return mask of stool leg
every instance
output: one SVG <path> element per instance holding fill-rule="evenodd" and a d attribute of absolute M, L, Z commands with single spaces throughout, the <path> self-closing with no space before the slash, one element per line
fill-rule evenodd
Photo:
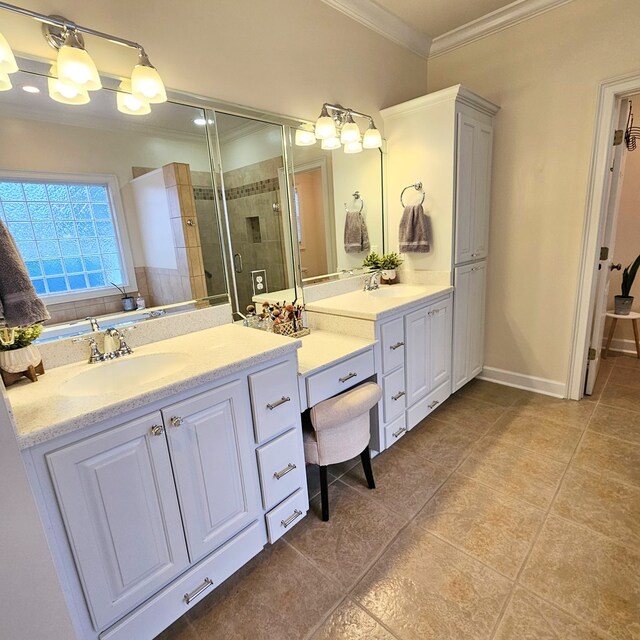
<path fill-rule="evenodd" d="M 328 485 L 327 466 L 320 466 L 319 469 L 320 476 L 321 494 L 322 518 L 323 521 L 329 521 L 329 508 L 328 489 Z"/>
<path fill-rule="evenodd" d="M 612 341 L 617 322 L 617 318 L 613 318 L 612 321 L 608 338 L 605 350 L 602 356 L 603 359 L 606 359 L 608 355 L 610 346 Z"/>
<path fill-rule="evenodd" d="M 362 464 L 365 476 L 367 480 L 368 486 L 371 489 L 375 489 L 375 481 L 372 468 L 369 447 L 367 446 L 364 451 L 360 455 Z"/>
<path fill-rule="evenodd" d="M 640 358 L 640 337 L 638 328 L 637 323 L 637 319 L 634 318 L 632 321 L 633 328 L 636 348 L 637 353 L 637 357 Z"/>

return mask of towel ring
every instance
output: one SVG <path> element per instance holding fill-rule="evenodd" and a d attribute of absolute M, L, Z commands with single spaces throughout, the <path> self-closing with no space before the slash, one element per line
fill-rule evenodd
<path fill-rule="evenodd" d="M 355 202 L 360 201 L 360 209 L 356 212 L 361 213 L 362 213 L 364 204 L 364 202 L 360 195 L 359 191 L 356 191 L 352 194 Z M 348 209 L 347 203 L 344 203 L 346 212 L 349 212 L 349 207 Z"/>
<path fill-rule="evenodd" d="M 406 187 L 401 191 L 400 200 L 402 206 L 404 207 L 403 196 L 405 192 L 409 189 L 413 188 L 422 193 L 422 198 L 420 204 L 421 206 L 424 202 L 426 195 L 425 191 L 424 193 L 422 182 L 417 182 Z"/>

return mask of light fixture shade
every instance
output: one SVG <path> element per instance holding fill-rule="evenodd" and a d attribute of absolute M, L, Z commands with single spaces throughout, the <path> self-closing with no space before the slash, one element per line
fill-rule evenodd
<path fill-rule="evenodd" d="M 363 137 L 363 147 L 366 149 L 380 148 L 382 145 L 382 140 L 381 135 L 371 118 L 368 128 Z"/>
<path fill-rule="evenodd" d="M 326 105 L 323 105 L 320 116 L 319 117 L 315 124 L 315 137 L 320 140 L 323 140 L 328 138 L 332 138 L 336 136 L 336 126 L 334 120 L 329 115 Z"/>
<path fill-rule="evenodd" d="M 58 79 L 65 81 L 70 82 L 88 91 L 98 90 L 102 88 L 102 84 L 95 64 L 90 56 L 87 52 L 79 43 L 74 31 L 70 30 L 63 46 L 59 48 L 57 59 Z"/>
<path fill-rule="evenodd" d="M 15 73 L 19 70 L 13 53 L 5 37 L 0 32 L 0 73 L 7 74 Z"/>
<path fill-rule="evenodd" d="M 151 64 L 148 57 L 144 51 L 140 51 L 139 56 L 139 63 L 134 67 L 131 77 L 131 92 L 134 97 L 141 101 L 154 104 L 168 101 L 164 84 L 158 72 Z"/>
<path fill-rule="evenodd" d="M 326 138 L 322 140 L 321 144 L 321 148 L 325 150 L 332 150 L 340 148 L 341 144 L 339 139 L 335 135 L 334 137 Z"/>
<path fill-rule="evenodd" d="M 310 146 L 316 144 L 316 137 L 314 132 L 306 129 L 296 129 L 295 136 L 295 144 L 298 146 Z"/>
<path fill-rule="evenodd" d="M 50 76 L 47 80 L 49 97 L 55 101 L 65 104 L 74 105 L 80 105 L 87 104 L 90 100 L 87 90 L 67 80 L 63 80 L 57 77 L 57 65 L 53 64 L 50 70 Z"/>
<path fill-rule="evenodd" d="M 140 100 L 131 94 L 131 82 L 128 80 L 123 80 L 120 84 L 116 93 L 117 109 L 121 112 L 128 115 L 146 115 L 151 112 L 151 108 L 148 102 Z"/>
<path fill-rule="evenodd" d="M 340 141 L 344 144 L 355 142 L 359 142 L 361 140 L 361 136 L 360 131 L 357 124 L 356 124 L 351 117 L 342 127 Z"/>
<path fill-rule="evenodd" d="M 362 152 L 363 147 L 362 143 L 358 140 L 359 141 L 349 142 L 344 146 L 344 152 L 347 154 L 354 154 Z"/>
<path fill-rule="evenodd" d="M 11 89 L 12 89 L 12 84 L 8 74 L 6 73 L 0 72 L 0 91 L 7 91 Z"/>

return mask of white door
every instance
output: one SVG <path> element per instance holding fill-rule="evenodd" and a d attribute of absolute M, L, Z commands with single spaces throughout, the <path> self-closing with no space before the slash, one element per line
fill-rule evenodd
<path fill-rule="evenodd" d="M 598 374 L 605 323 L 609 290 L 609 286 L 612 263 L 611 259 L 616 230 L 620 194 L 626 156 L 626 149 L 623 141 L 622 143 L 611 147 L 609 167 L 610 178 L 606 192 L 607 194 L 606 217 L 604 222 L 603 239 L 601 245 L 608 248 L 607 256 L 602 255 L 598 263 L 597 286 L 593 312 L 591 337 L 585 387 L 585 395 L 592 395 Z M 619 113 L 618 128 L 624 130 L 626 123 L 628 100 L 622 100 Z"/>
<path fill-rule="evenodd" d="M 451 375 L 452 309 L 451 297 L 431 306 L 428 311 L 430 327 L 430 358 L 429 362 L 430 374 L 430 392 L 449 381 Z"/>
<path fill-rule="evenodd" d="M 430 327 L 429 323 L 428 308 L 424 307 L 406 315 L 405 320 L 405 342 L 406 364 L 405 370 L 406 382 L 407 408 L 427 395 L 430 389 L 429 352 L 430 342 L 429 331 Z"/>
<path fill-rule="evenodd" d="M 47 455 L 47 461 L 88 605 L 97 629 L 103 629 L 149 597 L 187 568 L 189 563 L 168 450 L 160 413 L 152 414 L 71 445 Z"/>
<path fill-rule="evenodd" d="M 171 406 L 162 411 L 166 428 L 191 561 L 194 562 L 215 549 L 256 519 L 260 510 L 256 460 L 253 448 L 253 430 L 248 405 L 247 393 L 240 381 L 236 381 Z"/>

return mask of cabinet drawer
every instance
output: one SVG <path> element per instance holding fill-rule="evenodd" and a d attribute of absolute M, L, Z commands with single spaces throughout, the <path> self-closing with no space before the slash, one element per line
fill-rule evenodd
<path fill-rule="evenodd" d="M 295 365 L 289 362 L 285 362 L 256 373 L 249 376 L 252 409 L 254 418 L 256 441 L 260 443 L 286 430 L 299 423 L 300 417 L 297 382 L 297 373 Z"/>
<path fill-rule="evenodd" d="M 226 579 L 262 550 L 266 541 L 264 524 L 258 521 L 248 527 L 212 554 L 203 560 L 112 627 L 100 635 L 100 640 L 126 640 L 155 637 L 173 622 L 210 593 Z"/>
<path fill-rule="evenodd" d="M 382 373 L 386 374 L 404 364 L 405 350 L 403 317 L 382 324 L 380 329 L 381 339 L 382 361 Z"/>
<path fill-rule="evenodd" d="M 385 448 L 389 448 L 391 446 L 407 433 L 407 429 L 405 423 L 405 418 L 404 414 L 396 420 L 385 427 Z"/>
<path fill-rule="evenodd" d="M 383 394 L 385 423 L 390 422 L 402 415 L 406 407 L 406 397 L 404 367 L 394 372 L 383 378 Z"/>
<path fill-rule="evenodd" d="M 449 379 L 447 382 L 442 385 L 437 389 L 411 407 L 407 411 L 407 426 L 409 430 L 415 426 L 445 401 L 450 395 L 451 383 Z"/>
<path fill-rule="evenodd" d="M 374 364 L 373 351 L 371 350 L 340 363 L 307 378 L 307 390 L 309 405 L 311 407 L 318 403 L 358 384 L 374 374 Z"/>
<path fill-rule="evenodd" d="M 278 506 L 270 511 L 265 517 L 267 526 L 268 542 L 273 543 L 299 522 L 305 515 L 308 509 L 308 500 L 306 492 L 302 489 L 299 490 Z"/>
<path fill-rule="evenodd" d="M 269 509 L 276 505 L 299 488 L 304 487 L 305 467 L 301 434 L 299 430 L 293 429 L 257 449 L 257 454 L 264 508 Z"/>

